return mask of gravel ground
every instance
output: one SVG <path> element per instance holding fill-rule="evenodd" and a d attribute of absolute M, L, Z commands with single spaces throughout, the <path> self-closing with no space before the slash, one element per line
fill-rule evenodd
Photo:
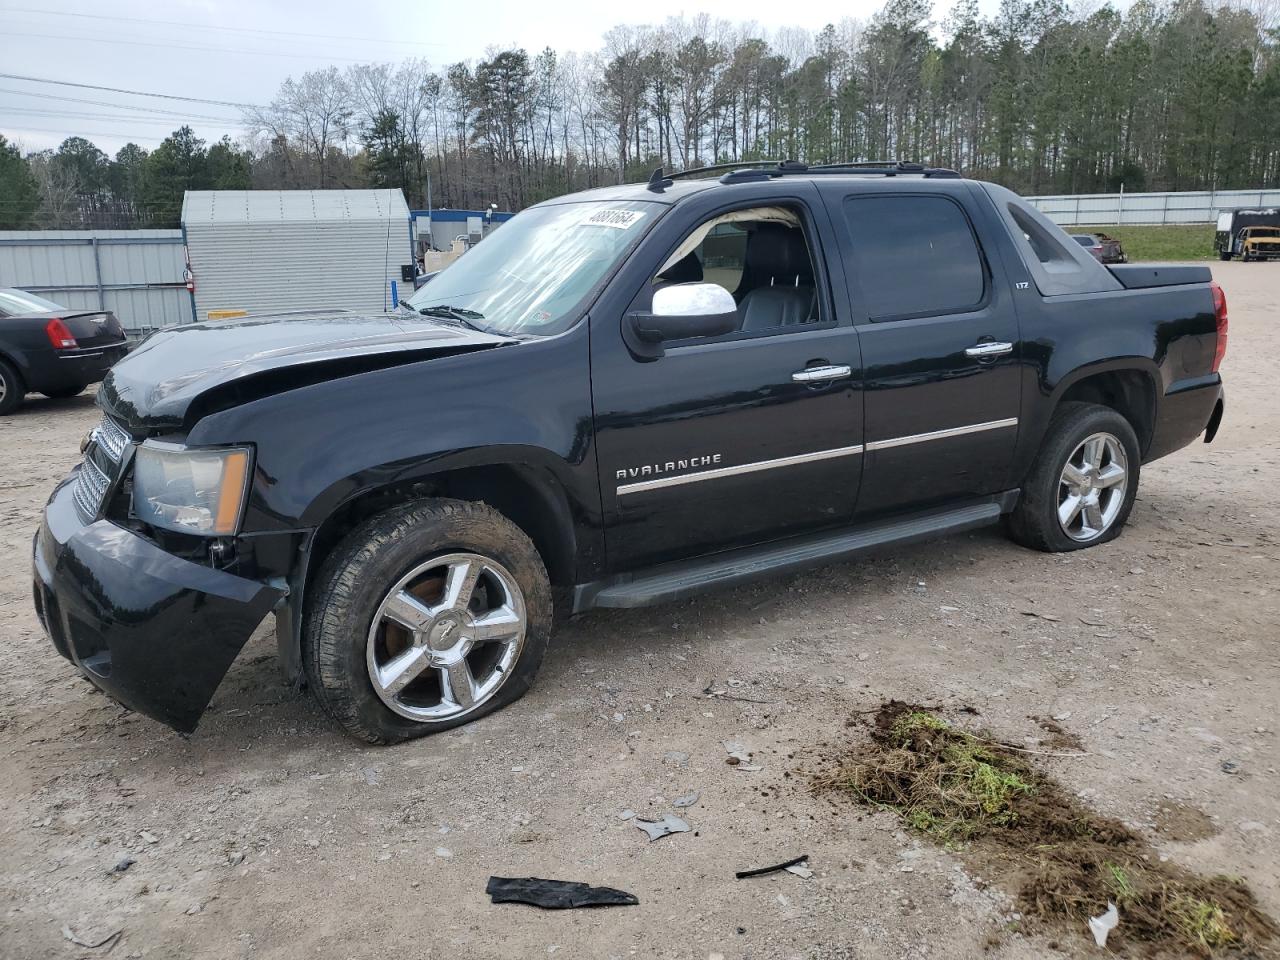
<path fill-rule="evenodd" d="M 558 633 L 534 691 L 510 709 L 450 733 L 394 748 L 364 748 L 332 730 L 312 703 L 282 686 L 265 630 L 234 665 L 197 734 L 188 740 L 99 696 L 42 637 L 30 603 L 29 543 L 48 490 L 77 460 L 77 440 L 97 419 L 92 397 L 32 403 L 0 426 L 0 956 L 16 958 L 111 957 L 480 957 L 883 958 L 1096 956 L 1086 932 L 1053 939 L 1021 931 L 996 878 L 969 877 L 951 855 L 900 831 L 894 819 L 811 796 L 804 779 L 819 759 L 862 732 L 849 719 L 891 697 L 980 710 L 981 717 L 952 714 L 1033 749 L 1045 734 L 1030 717 L 1058 716 L 1090 755 L 1043 762 L 1094 808 L 1140 827 L 1165 854 L 1199 871 L 1243 875 L 1268 911 L 1280 917 L 1280 785 L 1276 725 L 1280 569 L 1276 365 L 1280 350 L 1280 265 L 1214 264 L 1231 306 L 1227 421 L 1213 446 L 1194 445 L 1145 469 L 1137 507 L 1120 541 L 1068 557 L 1025 552 L 991 530 L 657 609 L 589 614 Z M 638 907 L 559 913 L 487 902 L 488 875 L 561 877 L 624 888 L 640 897 Z M 693 830 L 653 842 L 620 815 L 681 812 Z M 732 872 L 801 855 L 810 855 L 811 880 L 785 873 L 737 882 Z M 726 764 L 725 739 L 745 743 L 762 769 L 747 773 Z M 91 943 L 121 929 L 119 942 L 93 950 L 68 941 L 64 929 Z M 671 801 L 694 789 L 701 799 L 678 812 Z"/>

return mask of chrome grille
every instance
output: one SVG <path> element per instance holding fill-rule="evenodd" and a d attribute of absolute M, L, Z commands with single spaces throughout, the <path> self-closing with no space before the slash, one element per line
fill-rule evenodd
<path fill-rule="evenodd" d="M 88 523 L 96 519 L 110 484 L 110 478 L 87 456 L 81 466 L 73 491 L 73 499 L 83 519 Z"/>
<path fill-rule="evenodd" d="M 99 425 L 93 432 L 93 437 L 113 461 L 118 464 L 121 460 L 126 449 L 132 440 L 129 434 L 117 423 L 109 417 L 104 417 Z"/>
<path fill-rule="evenodd" d="M 133 441 L 129 434 L 117 423 L 109 417 L 104 417 L 100 424 L 92 431 L 91 440 L 72 491 L 74 503 L 84 522 L 92 522 L 97 519 L 113 479 L 118 473 L 126 451 Z"/>

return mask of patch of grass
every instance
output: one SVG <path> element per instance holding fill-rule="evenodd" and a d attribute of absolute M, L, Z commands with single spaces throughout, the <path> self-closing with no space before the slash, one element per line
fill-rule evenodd
<path fill-rule="evenodd" d="M 960 734 L 958 739 L 945 747 L 941 755 L 951 769 L 945 773 L 944 789 L 953 793 L 953 799 L 961 806 L 967 808 L 974 804 L 995 824 L 1004 824 L 1014 820 L 1013 800 L 1016 795 L 1034 793 L 1034 787 L 1026 781 L 1018 770 L 1005 768 L 1001 758 L 984 747 L 981 742 L 966 734 Z"/>
<path fill-rule="evenodd" d="M 1176 224 L 1172 225 L 1101 225 L 1064 227 L 1068 233 L 1106 233 L 1120 241 L 1130 262 L 1191 261 L 1217 260 L 1218 256 L 1213 247 L 1215 228 L 1214 224 Z"/>
<path fill-rule="evenodd" d="M 1109 862 L 1104 865 L 1106 872 L 1104 881 L 1114 901 L 1121 906 L 1134 897 L 1135 892 L 1133 884 L 1125 868 Z"/>
<path fill-rule="evenodd" d="M 1014 797 L 1035 792 L 1024 764 L 996 751 L 977 737 L 953 728 L 947 721 L 930 712 L 898 703 L 892 713 L 878 720 L 879 735 L 887 750 L 878 763 L 855 763 L 842 768 L 838 775 L 846 786 L 867 803 L 900 811 L 910 826 L 946 842 L 964 840 L 1015 819 Z"/>
<path fill-rule="evenodd" d="M 1236 942 L 1237 938 L 1228 922 L 1224 911 L 1218 904 L 1183 893 L 1178 893 L 1171 898 L 1168 905 L 1168 912 L 1174 922 L 1187 938 L 1207 948 L 1226 947 Z"/>
<path fill-rule="evenodd" d="M 1120 908 L 1121 920 L 1107 947 L 1123 954 L 1138 946 L 1155 956 L 1210 957 L 1230 948 L 1272 958 L 1280 928 L 1260 910 L 1246 885 L 1228 877 L 1203 878 L 1158 857 L 1145 840 L 1118 821 L 1092 813 L 1050 778 L 1029 765 L 1025 756 L 986 736 L 964 732 L 929 710 L 895 701 L 883 705 L 875 717 L 870 741 L 845 756 L 832 770 L 814 779 L 816 787 L 852 796 L 859 802 L 898 813 L 908 827 L 932 838 L 977 865 L 985 877 L 1003 873 L 1019 885 L 1018 900 L 1023 915 L 1059 929 L 1064 935 L 1086 937 L 1087 919 L 1105 911 L 1110 900 Z"/>
<path fill-rule="evenodd" d="M 893 722 L 892 731 L 893 737 L 899 744 L 904 746 L 909 743 L 915 734 L 922 731 L 940 731 L 948 729 L 950 725 L 944 720 L 928 712 L 919 710 L 913 710 L 904 713 Z"/>

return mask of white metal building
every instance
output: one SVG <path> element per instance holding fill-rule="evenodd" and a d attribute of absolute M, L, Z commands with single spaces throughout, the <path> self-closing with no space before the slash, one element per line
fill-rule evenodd
<path fill-rule="evenodd" d="M 204 322 L 212 311 L 276 312 L 313 308 L 342 308 L 366 312 L 392 309 L 391 284 L 401 277 L 401 266 L 413 262 L 413 243 L 409 211 L 401 190 L 245 191 L 187 191 L 181 217 L 190 269 L 195 280 L 194 319 Z"/>

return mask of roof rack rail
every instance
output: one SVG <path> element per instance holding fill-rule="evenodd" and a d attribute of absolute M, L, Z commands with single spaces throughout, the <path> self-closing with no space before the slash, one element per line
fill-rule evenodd
<path fill-rule="evenodd" d="M 962 175 L 951 168 L 927 167 L 918 163 L 900 160 L 851 161 L 810 165 L 794 160 L 775 161 L 761 160 L 714 164 L 666 174 L 662 166 L 655 169 L 648 180 L 647 188 L 660 193 L 677 179 L 693 178 L 701 175 L 725 171 L 719 180 L 724 184 L 759 181 L 791 175 L 816 175 L 853 174 L 883 176 L 912 175 L 942 179 L 960 179 Z"/>
<path fill-rule="evenodd" d="M 795 162 L 789 161 L 757 160 L 713 164 L 669 173 L 660 166 L 652 172 L 647 184 L 648 189 L 660 192 L 672 184 L 674 180 L 693 178 L 716 172 L 765 167 L 771 169 Z"/>
<path fill-rule="evenodd" d="M 870 175 L 890 177 L 900 175 L 915 175 L 927 178 L 958 179 L 962 176 L 957 172 L 948 168 L 926 167 L 920 164 L 906 161 L 865 161 L 832 163 L 810 166 L 794 161 L 786 161 L 773 168 L 759 167 L 747 170 L 734 170 L 721 177 L 721 183 L 746 182 L 781 177 L 789 174 L 798 175 Z"/>

